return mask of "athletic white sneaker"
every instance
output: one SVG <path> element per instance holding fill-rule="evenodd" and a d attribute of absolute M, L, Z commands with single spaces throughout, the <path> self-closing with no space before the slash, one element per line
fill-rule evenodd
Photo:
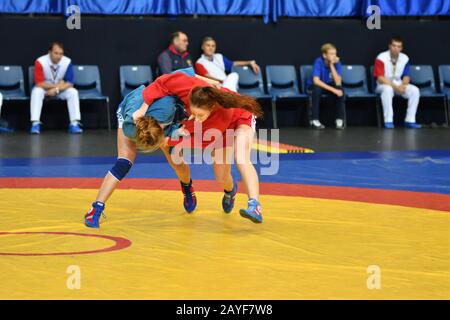
<path fill-rule="evenodd" d="M 312 120 L 311 123 L 312 128 L 317 129 L 324 129 L 325 127 L 325 126 L 321 124 L 319 120 Z"/>
<path fill-rule="evenodd" d="M 336 119 L 336 128 L 339 129 L 344 129 L 344 123 L 342 119 Z"/>

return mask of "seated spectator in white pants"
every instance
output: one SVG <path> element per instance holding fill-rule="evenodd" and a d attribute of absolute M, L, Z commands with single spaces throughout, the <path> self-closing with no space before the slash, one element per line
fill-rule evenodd
<path fill-rule="evenodd" d="M 239 76 L 236 72 L 231 72 L 233 66 L 250 66 L 255 73 L 259 73 L 260 69 L 254 60 L 250 61 L 231 61 L 223 55 L 219 53 L 216 53 L 216 41 L 211 37 L 205 37 L 202 43 L 202 47 L 203 55 L 196 61 L 195 68 L 196 74 L 221 82 L 223 87 L 235 92 L 237 91 Z"/>
<path fill-rule="evenodd" d="M 378 55 L 375 63 L 374 76 L 377 80 L 377 87 L 376 92 L 380 94 L 383 108 L 385 128 L 391 129 L 394 128 L 393 117 L 393 99 L 396 94 L 408 100 L 408 107 L 404 125 L 408 128 L 420 128 L 421 126 L 416 123 L 416 113 L 419 105 L 420 95 L 420 90 L 415 86 L 410 84 L 409 59 L 407 55 L 402 53 L 403 47 L 403 40 L 397 37 L 390 40 L 389 50 Z"/>
<path fill-rule="evenodd" d="M 45 97 L 57 97 L 67 101 L 67 105 L 69 113 L 70 122 L 69 127 L 69 132 L 74 134 L 83 132 L 80 126 L 80 108 L 78 92 L 73 86 L 73 67 L 69 58 L 64 55 L 64 51 L 62 43 L 58 42 L 53 42 L 50 47 L 48 54 L 42 56 L 35 61 L 34 77 L 35 85 L 32 90 L 30 108 L 32 126 L 30 132 L 33 134 L 40 134 L 40 119 L 43 103 Z"/>

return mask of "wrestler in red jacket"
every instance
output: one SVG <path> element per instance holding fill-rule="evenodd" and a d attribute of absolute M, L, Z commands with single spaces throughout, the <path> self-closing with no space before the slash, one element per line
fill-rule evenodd
<path fill-rule="evenodd" d="M 230 152 L 234 152 L 236 165 L 240 173 L 248 195 L 248 208 L 239 210 L 241 215 L 256 223 L 262 223 L 261 207 L 259 200 L 259 180 L 255 169 L 250 159 L 250 155 L 255 131 L 255 116 L 262 116 L 262 110 L 254 98 L 233 93 L 226 89 L 216 89 L 200 79 L 188 76 L 182 73 L 176 73 L 162 76 L 143 90 L 144 105 L 132 115 L 135 120 L 144 116 L 150 104 L 156 99 L 169 95 L 178 96 L 184 103 L 191 122 L 186 122 L 185 126 L 188 131 L 192 132 L 193 120 L 202 123 L 202 136 L 210 129 L 215 129 L 225 134 L 227 129 L 236 130 L 234 143 L 232 147 L 224 146 L 214 149 L 213 154 L 215 158 L 213 166 L 216 179 L 224 188 L 224 193 L 222 204 L 224 210 L 227 214 L 233 209 L 235 196 L 237 191 L 237 184 L 231 176 L 231 163 L 227 160 Z M 192 181 L 189 174 L 189 169 L 183 168 L 185 171 L 179 175 L 183 187 L 193 192 Z M 189 181 L 189 183 L 183 185 L 183 181 Z"/>

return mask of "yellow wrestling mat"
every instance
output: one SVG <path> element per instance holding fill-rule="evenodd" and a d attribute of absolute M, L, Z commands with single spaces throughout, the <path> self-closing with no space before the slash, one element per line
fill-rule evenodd
<path fill-rule="evenodd" d="M 221 212 L 221 193 L 197 192 L 199 207 L 192 216 L 182 212 L 180 192 L 163 191 L 117 190 L 106 208 L 107 221 L 100 230 L 87 229 L 82 223 L 83 214 L 96 194 L 96 190 L 59 189 L 0 189 L 0 299 L 362 299 L 450 299 L 449 212 L 355 202 L 265 195 L 260 198 L 264 204 L 264 224 L 256 225 L 240 217 L 236 208 L 231 215 Z M 104 235 L 131 241 L 131 245 L 117 250 L 86 254 L 52 255 L 66 252 L 99 251 L 114 246 L 114 240 L 92 236 L 77 236 L 72 233 Z M 367 268 L 373 264 L 380 268 L 380 289 L 369 290 L 367 286 Z M 80 289 L 69 289 L 66 284 L 71 274 L 67 273 L 69 265 L 80 269 Z M 239 194 L 236 205 L 237 209 L 245 204 L 245 196 Z"/>

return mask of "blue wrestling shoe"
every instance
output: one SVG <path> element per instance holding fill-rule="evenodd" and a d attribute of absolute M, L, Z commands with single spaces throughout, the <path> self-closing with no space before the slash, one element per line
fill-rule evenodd
<path fill-rule="evenodd" d="M 240 214 L 241 216 L 250 220 L 255 223 L 262 223 L 262 219 L 263 220 L 261 211 L 262 211 L 260 203 L 255 199 L 251 198 L 248 201 L 248 208 L 247 210 L 243 209 L 240 209 Z"/>
<path fill-rule="evenodd" d="M 180 181 L 182 191 L 184 195 L 184 198 L 183 205 L 185 209 L 188 213 L 192 213 L 195 209 L 197 205 L 197 201 L 194 189 L 192 185 L 192 179 L 189 184 L 185 184 Z"/>
<path fill-rule="evenodd" d="M 222 206 L 225 213 L 229 214 L 232 210 L 234 207 L 235 198 L 237 191 L 238 186 L 237 185 L 236 181 L 234 181 L 233 185 L 233 189 L 229 192 L 224 190 L 224 195 L 222 201 Z"/>
<path fill-rule="evenodd" d="M 13 132 L 13 130 L 6 127 L 0 127 L 0 133 L 8 133 Z"/>
<path fill-rule="evenodd" d="M 81 128 L 79 123 L 73 124 L 71 123 L 69 126 L 68 132 L 71 134 L 79 134 L 83 132 L 83 130 Z"/>
<path fill-rule="evenodd" d="M 385 128 L 388 129 L 394 129 L 395 127 L 393 122 L 386 122 L 384 125 Z"/>
<path fill-rule="evenodd" d="M 88 227 L 95 228 L 99 228 L 100 226 L 99 221 L 101 214 L 105 219 L 106 217 L 103 211 L 105 208 L 105 204 L 101 202 L 97 201 L 92 204 L 92 208 L 90 210 L 85 216 L 85 225 Z"/>
<path fill-rule="evenodd" d="M 421 128 L 421 125 L 414 122 L 405 122 L 404 124 L 405 128 L 413 129 L 417 129 Z"/>
<path fill-rule="evenodd" d="M 40 123 L 33 123 L 31 128 L 30 131 L 31 134 L 40 134 Z"/>

